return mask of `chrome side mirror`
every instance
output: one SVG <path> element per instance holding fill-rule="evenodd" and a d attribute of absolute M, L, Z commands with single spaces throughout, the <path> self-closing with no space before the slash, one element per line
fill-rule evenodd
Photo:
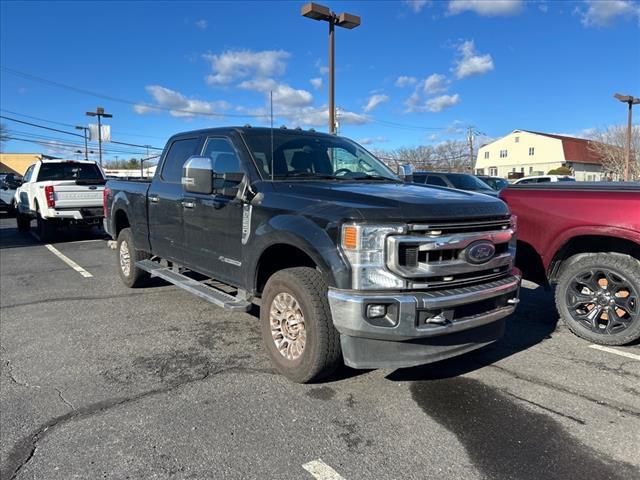
<path fill-rule="evenodd" d="M 404 164 L 399 166 L 399 175 L 402 180 L 407 183 L 412 183 L 413 181 L 413 169 L 411 165 L 409 164 Z"/>
<path fill-rule="evenodd" d="M 213 191 L 213 181 L 214 175 L 211 158 L 199 156 L 190 156 L 183 165 L 183 173 L 181 181 L 183 187 L 185 191 L 194 193 L 211 194 Z"/>

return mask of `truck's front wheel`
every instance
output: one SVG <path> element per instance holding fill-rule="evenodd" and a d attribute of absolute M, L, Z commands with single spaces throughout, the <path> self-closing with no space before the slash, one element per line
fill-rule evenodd
<path fill-rule="evenodd" d="M 125 228 L 120 231 L 117 240 L 117 248 L 116 250 L 118 258 L 119 273 L 122 280 L 125 285 L 131 288 L 142 286 L 149 278 L 149 273 L 135 266 L 135 262 L 151 258 L 148 253 L 135 249 L 132 232 L 130 228 Z"/>
<path fill-rule="evenodd" d="M 341 352 L 339 335 L 333 324 L 327 298 L 327 285 L 321 273 L 310 267 L 296 267 L 280 271 L 271 276 L 266 285 L 263 293 L 260 315 L 263 339 L 269 354 L 277 370 L 292 381 L 304 383 L 320 380 L 330 375 L 341 362 Z"/>
<path fill-rule="evenodd" d="M 631 256 L 615 253 L 590 253 L 576 255 L 566 260 L 559 277 L 556 292 L 556 304 L 560 314 L 565 323 L 572 332 L 581 337 L 598 344 L 609 345 L 622 345 L 640 338 L 640 262 Z"/>

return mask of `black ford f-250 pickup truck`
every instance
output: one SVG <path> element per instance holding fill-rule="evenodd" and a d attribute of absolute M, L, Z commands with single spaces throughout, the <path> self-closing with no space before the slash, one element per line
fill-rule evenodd
<path fill-rule="evenodd" d="M 518 302 L 520 274 L 513 266 L 515 228 L 505 203 L 489 196 L 405 182 L 359 145 L 345 138 L 309 131 L 244 127 L 207 129 L 174 135 L 166 145 L 152 181 L 109 180 L 105 190 L 105 229 L 117 242 L 117 256 L 123 281 L 130 287 L 140 286 L 150 275 L 161 277 L 215 304 L 232 310 L 248 310 L 252 303 L 260 306 L 261 333 L 275 368 L 294 381 L 307 382 L 328 376 L 341 361 L 354 368 L 405 367 L 432 362 L 473 350 L 501 337 L 505 320 Z"/>

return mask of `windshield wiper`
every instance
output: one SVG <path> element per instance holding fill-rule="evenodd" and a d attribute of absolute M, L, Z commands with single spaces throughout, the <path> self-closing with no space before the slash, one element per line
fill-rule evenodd
<path fill-rule="evenodd" d="M 350 177 L 354 180 L 376 180 L 387 181 L 395 183 L 402 183 L 402 181 L 397 179 L 392 178 L 380 175 L 363 174 L 362 176 Z"/>
<path fill-rule="evenodd" d="M 289 172 L 282 175 L 278 175 L 278 177 L 283 178 L 291 178 L 298 177 L 296 178 L 305 177 L 315 179 L 315 178 L 330 179 L 337 179 L 341 178 L 333 175 L 311 172 L 307 172 L 300 171 L 296 172 Z"/>

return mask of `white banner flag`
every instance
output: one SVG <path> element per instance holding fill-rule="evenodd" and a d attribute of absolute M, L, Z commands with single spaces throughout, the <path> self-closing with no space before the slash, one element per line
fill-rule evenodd
<path fill-rule="evenodd" d="M 110 125 L 101 125 L 101 138 L 102 142 L 110 142 L 111 140 Z M 98 124 L 89 124 L 89 141 L 99 141 L 98 134 Z"/>

